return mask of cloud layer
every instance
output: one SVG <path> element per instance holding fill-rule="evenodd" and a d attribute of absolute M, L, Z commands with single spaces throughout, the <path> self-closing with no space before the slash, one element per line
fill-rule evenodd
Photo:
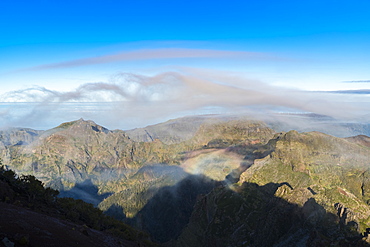
<path fill-rule="evenodd" d="M 266 113 L 279 111 L 310 112 L 329 116 L 339 119 L 350 119 L 361 117 L 364 112 L 358 106 L 340 101 L 340 97 L 332 94 L 319 94 L 311 92 L 293 90 L 269 85 L 257 80 L 251 80 L 228 73 L 219 71 L 185 68 L 180 72 L 167 72 L 158 74 L 154 76 L 146 76 L 138 74 L 126 73 L 117 74 L 110 82 L 89 83 L 81 85 L 74 90 L 66 92 L 55 91 L 42 87 L 35 87 L 6 93 L 2 97 L 4 101 L 13 102 L 34 102 L 30 107 L 27 113 L 21 114 L 17 117 L 10 111 L 2 111 L 3 119 L 13 120 L 9 124 L 23 125 L 35 121 L 47 121 L 53 118 L 59 121 L 69 121 L 80 117 L 88 118 L 109 126 L 113 126 L 107 122 L 121 123 L 121 128 L 136 127 L 129 124 L 135 123 L 141 126 L 181 115 L 212 113 Z M 88 110 L 82 107 L 80 111 L 76 108 L 70 113 L 64 113 L 60 116 L 62 108 L 69 112 L 65 104 L 82 106 L 80 102 L 85 102 L 85 106 L 89 105 Z M 63 120 L 58 119 L 64 116 Z"/>
<path fill-rule="evenodd" d="M 358 89 L 354 90 L 342 90 L 330 91 L 326 91 L 327 93 L 344 94 L 352 94 L 369 95 L 370 93 L 370 89 Z"/>
<path fill-rule="evenodd" d="M 122 61 L 148 60 L 157 59 L 191 58 L 242 58 L 246 59 L 250 58 L 257 59 L 274 59 L 273 57 L 263 53 L 239 51 L 216 50 L 206 49 L 191 49 L 168 48 L 164 49 L 146 49 L 124 52 L 108 55 L 73 60 L 64 62 L 47 64 L 42 65 L 24 69 L 21 71 L 34 71 L 52 69 L 70 68 L 89 65 L 100 64 Z"/>
<path fill-rule="evenodd" d="M 353 80 L 351 81 L 343 81 L 343 83 L 370 83 L 370 80 Z"/>

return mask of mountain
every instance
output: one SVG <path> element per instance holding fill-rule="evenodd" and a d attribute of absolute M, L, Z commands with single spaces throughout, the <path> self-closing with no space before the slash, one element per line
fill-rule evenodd
<path fill-rule="evenodd" d="M 202 116 L 186 117 L 175 119 L 170 120 L 166 122 L 154 125 L 148 126 L 144 128 L 138 128 L 126 131 L 127 135 L 132 139 L 138 142 L 151 142 L 157 139 L 166 144 L 170 144 L 179 143 L 191 139 L 199 128 L 202 123 L 214 121 L 212 122 L 218 121 L 214 115 L 204 115 Z"/>
<path fill-rule="evenodd" d="M 10 128 L 12 129 L 5 130 L 1 130 L 0 132 L 0 136 L 1 144 L 3 144 L 3 146 L 11 146 L 29 144 L 36 140 L 37 139 L 39 135 L 43 133 L 43 131 L 40 131 L 27 128 Z"/>
<path fill-rule="evenodd" d="M 131 227 L 121 222 L 103 214 L 100 210 L 85 202 L 68 198 L 57 198 L 58 191 L 48 188 L 44 188 L 41 182 L 31 175 L 18 175 L 12 171 L 0 166 L 0 238 L 3 246 L 109 246 L 113 247 L 124 246 L 154 246 L 145 233 L 135 230 Z"/>
<path fill-rule="evenodd" d="M 213 124 L 237 120 L 243 121 L 253 119 L 264 122 L 267 126 L 277 132 L 287 132 L 291 130 L 295 130 L 302 132 L 319 131 L 331 135 L 339 137 L 349 137 L 359 135 L 363 135 L 370 136 L 370 124 L 363 122 L 347 122 L 339 121 L 330 117 L 323 115 L 304 113 L 277 113 L 275 114 L 269 114 L 249 116 L 241 115 L 221 115 L 215 114 L 181 117 L 183 118 L 172 119 L 166 122 L 125 131 L 130 138 L 135 141 L 150 142 L 157 139 L 166 144 L 170 144 L 179 143 L 190 139 L 194 136 L 201 125 L 207 124 Z"/>
<path fill-rule="evenodd" d="M 132 216 L 143 206 L 153 193 L 155 189 L 178 182 L 178 178 L 173 178 L 173 174 L 167 176 L 165 170 L 173 168 L 167 165 L 179 165 L 190 156 L 194 155 L 193 150 L 214 148 L 220 146 L 224 147 L 248 140 L 257 142 L 269 140 L 274 132 L 263 123 L 250 120 L 236 120 L 202 124 L 191 139 L 177 144 L 166 145 L 158 139 L 151 142 L 136 142 L 129 138 L 127 134 L 120 130 L 111 131 L 93 122 L 81 119 L 73 122 L 64 123 L 53 129 L 41 132 L 30 142 L 23 145 L 7 145 L 7 140 L 2 138 L 3 146 L 0 150 L 3 162 L 20 174 L 32 174 L 42 181 L 48 186 L 61 191 L 61 195 L 85 200 L 96 205 L 111 193 L 115 198 L 119 194 L 125 194 L 129 193 L 128 197 L 132 199 L 130 203 L 123 203 L 119 206 L 125 206 L 125 214 Z M 146 171 L 145 167 L 156 167 L 164 163 L 163 174 L 150 177 L 146 175 L 145 179 L 141 179 L 141 172 Z M 136 195 L 146 192 L 151 188 L 148 198 Z M 100 207 L 106 210 L 112 205 L 105 204 Z M 233 167 L 225 167 L 225 175 Z M 129 209 L 136 204 L 131 214 Z M 137 202 L 132 198 L 137 198 Z"/>
<path fill-rule="evenodd" d="M 152 239 L 167 246 L 367 246 L 370 223 L 370 178 L 369 174 L 370 148 L 370 138 L 364 135 L 342 138 L 315 131 L 310 132 L 280 131 L 288 126 L 241 117 L 200 116 L 182 118 L 132 131 L 109 130 L 91 121 L 79 120 L 62 124 L 54 129 L 39 132 L 24 129 L 2 134 L 0 152 L 3 164 L 19 173 L 34 175 L 48 186 L 61 191 L 61 195 L 85 200 L 100 208 L 108 214 L 150 234 Z"/>
<path fill-rule="evenodd" d="M 265 149 L 271 149 L 266 157 L 254 160 L 253 165 L 242 173 L 238 182 L 229 187 L 221 186 L 217 187 L 197 201 L 188 224 L 173 244 L 175 246 L 327 246 L 367 246 L 365 240 L 369 242 L 368 233 L 370 210 L 369 203 L 369 148 L 344 139 L 334 137 L 317 132 L 305 133 L 291 131 L 287 133 L 279 133 L 265 145 Z"/>
<path fill-rule="evenodd" d="M 142 142 L 151 142 L 157 139 L 166 144 L 174 144 L 183 142 L 188 140 L 194 137 L 197 133 L 200 127 L 206 125 L 212 125 L 226 123 L 230 121 L 250 121 L 250 118 L 243 116 L 226 115 L 222 115 L 212 114 L 213 115 L 208 115 L 188 116 L 167 121 L 166 122 L 148 126 L 144 128 L 138 128 L 126 131 L 128 136 L 135 141 Z"/>

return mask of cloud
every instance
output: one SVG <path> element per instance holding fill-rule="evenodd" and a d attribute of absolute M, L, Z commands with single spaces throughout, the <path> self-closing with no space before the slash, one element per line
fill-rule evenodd
<path fill-rule="evenodd" d="M 353 80 L 351 81 L 341 81 L 344 83 L 370 83 L 370 80 Z"/>
<path fill-rule="evenodd" d="M 355 94 L 366 95 L 370 94 L 370 89 L 359 89 L 355 90 L 343 90 L 329 91 L 325 91 L 325 93 L 340 94 Z"/>
<path fill-rule="evenodd" d="M 341 119 L 347 119 L 359 117 L 367 109 L 361 109 L 356 105 L 343 102 L 335 94 L 323 96 L 312 92 L 293 90 L 269 85 L 257 80 L 251 80 L 228 72 L 187 68 L 185 68 L 180 72 L 171 71 L 151 76 L 129 73 L 116 74 L 114 81 L 106 82 L 89 83 L 81 85 L 74 90 L 66 92 L 55 91 L 42 87 L 35 87 L 23 90 L 13 91 L 3 95 L 2 99 L 9 102 L 13 101 L 34 102 L 31 110 L 21 118 L 18 118 L 18 125 L 26 122 L 51 120 L 67 121 L 82 117 L 94 120 L 107 126 L 113 126 L 108 123 L 120 123 L 121 128 L 137 127 L 158 122 L 174 117 L 192 114 L 209 113 L 255 113 L 259 114 L 278 111 L 282 108 L 286 111 L 305 112 L 311 112 Z M 70 103 L 80 104 L 81 110 L 72 111 L 74 106 Z M 141 126 L 131 126 L 136 123 Z M 70 104 L 69 108 L 64 104 Z M 8 119 L 17 119 L 13 117 Z"/>
<path fill-rule="evenodd" d="M 269 59 L 276 59 L 264 53 L 251 52 L 237 51 L 215 50 L 207 49 L 189 49 L 169 48 L 166 49 L 147 49 L 132 51 L 118 53 L 104 56 L 92 57 L 80 59 L 57 63 L 46 64 L 29 68 L 24 69 L 21 71 L 34 71 L 52 69 L 72 68 L 73 67 L 108 63 L 122 61 L 149 60 L 154 59 L 163 59 L 186 58 L 240 58 Z"/>

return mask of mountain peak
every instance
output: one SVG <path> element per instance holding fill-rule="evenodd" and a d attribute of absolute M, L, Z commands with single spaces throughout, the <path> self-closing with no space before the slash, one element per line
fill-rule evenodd
<path fill-rule="evenodd" d="M 102 132 L 106 133 L 110 132 L 108 129 L 102 126 L 95 123 L 94 121 L 90 120 L 85 120 L 82 118 L 79 119 L 74 121 L 68 122 L 63 123 L 56 128 L 59 129 L 68 129 L 77 131 L 81 131 L 92 130 L 96 132 Z"/>

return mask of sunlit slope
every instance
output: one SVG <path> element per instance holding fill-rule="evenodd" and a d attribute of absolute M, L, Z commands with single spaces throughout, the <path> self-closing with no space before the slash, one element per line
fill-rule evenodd
<path fill-rule="evenodd" d="M 222 242 L 226 246 L 307 246 L 326 246 L 331 245 L 338 246 L 366 246 L 364 241 L 368 240 L 366 230 L 370 226 L 369 187 L 370 149 L 363 142 L 359 143 L 357 138 L 341 139 L 317 132 L 301 133 L 292 131 L 276 134 L 264 148 L 270 150 L 270 154 L 261 159 L 256 159 L 251 167 L 241 174 L 240 180 L 230 187 L 220 186 L 215 188 L 209 193 L 198 200 L 188 224 L 173 245 L 178 246 L 217 246 Z M 361 140 L 368 139 L 362 136 Z"/>
<path fill-rule="evenodd" d="M 205 124 L 200 126 L 194 137 L 186 141 L 176 144 L 167 145 L 157 139 L 151 142 L 136 142 L 130 139 L 125 132 L 118 130 L 111 131 L 90 121 L 81 120 L 65 123 L 53 129 L 45 131 L 26 141 L 19 140 L 15 143 L 11 143 L 3 137 L 1 150 L 2 158 L 5 163 L 19 173 L 30 174 L 34 175 L 48 185 L 62 190 L 71 188 L 77 183 L 90 179 L 97 185 L 102 192 L 113 192 L 120 191 L 120 181 L 124 180 L 135 174 L 143 166 L 156 164 L 179 165 L 189 151 L 222 145 L 226 146 L 249 140 L 267 141 L 273 135 L 273 131 L 265 126 L 262 122 L 248 121 L 250 120 L 225 122 L 216 124 Z"/>
<path fill-rule="evenodd" d="M 255 182 L 261 185 L 271 182 L 279 183 L 284 182 L 289 182 L 293 188 L 306 188 L 310 187 L 311 194 L 317 195 L 321 193 L 314 193 L 315 190 L 330 190 L 337 191 L 342 195 L 347 194 L 341 190 L 346 190 L 358 198 L 366 202 L 369 198 L 369 185 L 370 151 L 369 147 L 355 143 L 350 139 L 342 139 L 317 132 L 301 133 L 294 131 L 286 133 L 277 134 L 274 139 L 269 141 L 268 146 L 272 150 L 271 154 L 262 159 L 258 159 L 252 167 L 242 174 L 240 182 Z"/>

